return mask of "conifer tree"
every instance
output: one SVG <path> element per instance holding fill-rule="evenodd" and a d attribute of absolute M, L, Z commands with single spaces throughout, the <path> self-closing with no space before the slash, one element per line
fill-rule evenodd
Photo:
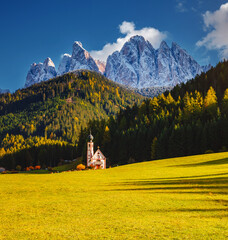
<path fill-rule="evenodd" d="M 228 117 L 228 87 L 225 91 L 224 96 L 222 102 L 222 113 Z"/>
<path fill-rule="evenodd" d="M 151 147 L 151 158 L 152 160 L 156 159 L 157 145 L 157 137 L 154 137 Z"/>
<path fill-rule="evenodd" d="M 215 91 L 213 88 L 214 87 L 210 87 L 204 100 L 204 106 L 205 110 L 208 114 L 211 118 L 212 117 L 216 116 L 217 108 L 217 99 Z"/>

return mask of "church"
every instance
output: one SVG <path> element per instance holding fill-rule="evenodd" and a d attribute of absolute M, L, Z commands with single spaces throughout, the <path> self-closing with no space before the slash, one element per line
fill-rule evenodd
<path fill-rule="evenodd" d="M 95 169 L 106 169 L 106 159 L 102 152 L 101 151 L 99 147 L 98 148 L 96 152 L 94 154 L 94 146 L 93 137 L 91 133 L 90 132 L 89 138 L 89 142 L 87 144 L 87 167 L 93 167 Z"/>

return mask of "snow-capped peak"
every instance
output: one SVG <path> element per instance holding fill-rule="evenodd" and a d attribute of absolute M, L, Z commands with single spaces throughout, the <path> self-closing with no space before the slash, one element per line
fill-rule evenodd
<path fill-rule="evenodd" d="M 117 82 L 133 87 L 139 88 L 161 86 L 173 86 L 179 83 L 184 82 L 196 76 L 196 74 L 200 74 L 204 69 L 184 50 L 175 43 L 173 43 L 171 49 L 164 40 L 161 42 L 160 47 L 156 50 L 152 47 L 151 43 L 147 41 L 141 36 L 134 36 L 127 42 L 124 45 L 120 52 L 116 52 L 109 56 L 107 60 L 106 69 L 105 73 L 107 77 Z"/>
<path fill-rule="evenodd" d="M 136 36 L 132 36 L 128 41 L 129 42 L 134 42 L 132 41 L 139 42 L 144 42 L 145 40 L 145 38 L 144 37 L 139 35 L 134 35 Z"/>
<path fill-rule="evenodd" d="M 52 78 L 56 77 L 57 73 L 55 69 L 55 66 L 53 62 L 50 58 L 46 58 L 44 62 L 45 63 L 34 63 L 32 64 L 26 78 L 25 88 L 33 84 L 38 83 L 42 81 L 45 81 Z"/>
<path fill-rule="evenodd" d="M 111 80 L 133 87 L 139 88 L 167 86 L 173 86 L 182 82 L 185 82 L 203 71 L 209 70 L 210 66 L 201 67 L 189 54 L 176 43 L 172 43 L 171 49 L 164 40 L 162 41 L 159 48 L 155 50 L 149 41 L 148 41 L 142 36 L 137 35 L 131 37 L 123 46 L 121 50 L 113 52 L 113 54 L 109 56 L 106 63 L 92 58 L 88 51 L 85 50 L 81 42 L 77 41 L 73 42 L 72 55 L 65 53 L 62 58 L 58 68 L 58 75 L 80 69 L 87 69 L 103 73 Z M 25 86 L 29 86 L 35 83 L 55 77 L 57 75 L 53 61 L 49 57 L 42 63 L 33 63 L 28 73 Z"/>
<path fill-rule="evenodd" d="M 74 43 L 75 47 L 77 44 L 79 47 L 84 49 L 82 43 L 79 41 L 75 41 Z"/>
<path fill-rule="evenodd" d="M 51 57 L 50 59 L 49 57 L 45 59 L 44 63 L 43 63 L 45 67 L 54 67 L 55 69 L 55 65 L 51 59 Z"/>
<path fill-rule="evenodd" d="M 176 42 L 172 42 L 172 48 L 171 46 L 172 49 L 175 48 L 181 49 L 181 48 Z M 183 50 L 184 49 L 182 49 L 182 50 Z"/>
<path fill-rule="evenodd" d="M 67 72 L 76 70 L 81 69 L 86 69 L 95 71 L 99 72 L 99 70 L 97 64 L 96 65 L 95 61 L 90 55 L 83 47 L 81 42 L 77 41 L 75 41 L 73 45 L 72 51 L 72 55 L 66 54 L 64 54 L 58 68 L 58 75 L 61 75 Z"/>
<path fill-rule="evenodd" d="M 71 55 L 66 53 L 62 56 L 62 58 L 58 68 L 58 75 L 61 75 L 65 73 L 69 72 L 70 67 L 71 63 Z"/>
<path fill-rule="evenodd" d="M 89 52 L 84 49 L 81 42 L 77 41 L 75 41 L 73 45 L 72 51 L 72 55 L 66 53 L 62 56 L 61 61 L 58 68 L 58 73 L 56 72 L 54 63 L 53 62 L 50 58 L 46 58 L 44 62 L 45 63 L 33 63 L 31 66 L 26 79 L 25 87 L 27 87 L 33 84 L 50 79 L 58 75 L 61 75 L 65 73 L 80 69 L 86 69 L 95 71 L 99 72 L 99 68 L 101 69 L 100 72 L 102 72 L 103 73 L 105 68 L 105 64 L 101 62 L 100 61 L 96 63 L 94 59 L 90 56 Z"/>
<path fill-rule="evenodd" d="M 159 48 L 160 50 L 165 49 L 171 50 L 170 49 L 166 42 L 164 41 L 162 41 Z"/>

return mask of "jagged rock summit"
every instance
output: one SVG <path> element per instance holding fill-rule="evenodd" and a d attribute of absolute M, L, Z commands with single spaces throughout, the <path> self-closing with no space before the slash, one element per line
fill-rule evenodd
<path fill-rule="evenodd" d="M 165 41 L 162 41 L 158 49 L 154 49 L 150 42 L 146 40 L 141 36 L 132 36 L 124 45 L 120 51 L 117 51 L 108 57 L 107 63 L 92 58 L 88 51 L 83 48 L 82 43 L 77 41 L 73 43 L 72 55 L 65 53 L 62 58 L 57 71 L 54 64 L 50 58 L 47 58 L 44 63 L 32 64 L 27 76 L 25 87 L 27 87 L 35 83 L 38 83 L 75 70 L 84 69 L 99 72 L 103 74 L 110 79 L 114 81 L 130 87 L 139 88 L 176 86 L 175 85 L 186 81 L 193 78 L 198 74 L 205 72 L 211 68 L 210 65 L 202 67 L 184 50 L 174 42 L 170 48 Z"/>
<path fill-rule="evenodd" d="M 72 59 L 70 54 L 64 54 L 62 57 L 61 61 L 58 68 L 58 75 L 61 75 L 70 71 L 71 63 L 71 59 Z"/>
<path fill-rule="evenodd" d="M 142 36 L 135 36 L 126 42 L 120 51 L 117 51 L 108 57 L 106 67 L 105 73 L 108 78 L 125 85 L 137 88 L 139 88 L 169 86 L 175 86 L 175 85 L 193 78 L 198 74 L 209 69 L 211 67 L 202 67 L 184 50 L 175 43 L 172 43 L 172 47 L 170 48 L 165 41 L 162 41 L 159 48 L 156 51 L 148 40 L 147 42 Z"/>
<path fill-rule="evenodd" d="M 60 75 L 76 70 L 83 69 L 91 70 L 99 72 L 99 70 L 98 66 L 95 61 L 90 55 L 83 47 L 81 42 L 75 41 L 73 45 L 72 55 L 68 54 L 64 54 L 59 65 L 58 70 L 59 71 L 56 71 L 55 66 L 53 62 L 50 58 L 48 58 L 43 62 L 45 63 L 33 63 L 31 66 L 26 79 L 25 87 L 27 87 L 33 84 L 48 80 L 57 76 Z"/>
<path fill-rule="evenodd" d="M 46 58 L 44 62 L 45 63 L 34 63 L 32 64 L 26 78 L 25 88 L 33 84 L 41 82 L 41 81 L 45 81 L 49 79 L 53 78 L 57 76 L 57 74 L 54 63 L 53 62 L 50 58 Z"/>
<path fill-rule="evenodd" d="M 68 72 L 80 69 L 84 69 L 91 70 L 99 72 L 98 66 L 97 65 L 95 61 L 90 55 L 83 47 L 81 42 L 75 41 L 73 45 L 72 55 L 66 54 L 64 54 L 64 55 L 61 62 L 60 62 L 58 70 L 58 75 L 61 75 Z"/>

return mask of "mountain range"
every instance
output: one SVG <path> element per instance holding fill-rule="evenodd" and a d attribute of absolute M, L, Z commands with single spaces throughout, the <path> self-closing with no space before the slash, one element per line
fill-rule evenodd
<path fill-rule="evenodd" d="M 125 43 L 120 51 L 116 51 L 108 57 L 106 63 L 95 59 L 84 49 L 81 42 L 74 42 L 73 47 L 72 54 L 64 54 L 59 65 L 57 71 L 52 60 L 48 58 L 42 63 L 33 63 L 31 66 L 26 79 L 25 88 L 33 84 L 53 78 L 75 70 L 84 69 L 90 70 L 102 73 L 108 78 L 114 81 L 130 87 L 141 89 L 141 88 L 174 86 L 193 78 L 197 75 L 210 69 L 211 65 L 205 66 L 201 66 L 184 50 L 177 43 L 172 43 L 171 49 L 164 40 L 162 41 L 158 49 L 154 49 L 150 42 L 146 40 L 141 36 L 133 36 Z"/>
<path fill-rule="evenodd" d="M 120 52 L 116 50 L 112 55 L 108 57 L 105 74 L 108 78 L 125 85 L 137 88 L 170 86 L 175 86 L 175 85 L 193 78 L 198 74 L 208 69 L 200 66 L 189 54 L 175 43 L 172 43 L 172 47 L 170 49 L 165 41 L 162 41 L 159 48 L 156 51 L 148 40 L 147 42 L 142 36 L 134 36 L 127 42 L 124 45 Z"/>

